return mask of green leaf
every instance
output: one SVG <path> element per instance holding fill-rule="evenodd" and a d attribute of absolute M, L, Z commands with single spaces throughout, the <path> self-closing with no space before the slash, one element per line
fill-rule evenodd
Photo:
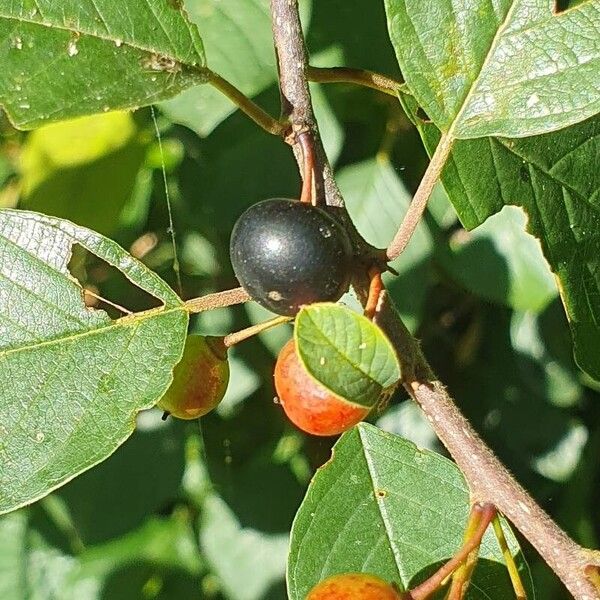
<path fill-rule="evenodd" d="M 123 112 L 113 112 L 61 122 L 39 128 L 28 136 L 22 150 L 21 161 L 22 207 L 31 210 L 39 210 L 49 215 L 65 218 L 104 234 L 113 233 L 119 225 L 119 217 L 126 203 L 132 195 L 140 169 L 144 163 L 145 145 L 141 140 L 131 114 Z M 85 200 L 79 196 L 85 190 Z"/>
<path fill-rule="evenodd" d="M 505 205 L 523 206 L 528 216 L 527 231 L 540 240 L 545 258 L 558 279 L 559 291 L 567 313 L 574 341 L 575 356 L 581 369 L 600 381 L 600 355 L 597 350 L 597 341 L 600 336 L 600 177 L 593 167 L 600 151 L 600 117 L 596 117 L 555 133 L 523 139 L 487 138 L 455 142 L 442 176 L 442 181 L 464 225 L 468 228 L 475 228 Z M 420 131 L 429 152 L 433 152 L 440 135 L 435 126 L 419 123 Z"/>
<path fill-rule="evenodd" d="M 196 28 L 187 18 L 179 2 L 171 0 L 131 0 L 115 3 L 111 0 L 66 0 L 57 4 L 51 0 L 10 1 L 0 8 L 0 61 L 3 66 L 0 76 L 0 100 L 15 126 L 26 130 L 47 122 L 122 108 L 134 108 L 171 97 L 186 88 L 204 82 L 205 59 L 201 40 Z"/>
<path fill-rule="evenodd" d="M 491 135 L 519 137 L 545 133 L 577 123 L 598 113 L 600 105 L 600 4 L 594 0 L 579 4 L 560 14 L 555 14 L 555 0 L 500 0 L 491 4 L 488 0 L 442 0 L 433 11 L 429 4 L 413 0 L 386 0 L 389 31 L 406 82 L 427 114 L 440 129 L 458 138 L 473 138 Z"/>
<path fill-rule="evenodd" d="M 67 597 L 62 595 L 66 578 L 75 566 L 75 560 L 47 541 L 41 533 L 31 525 L 32 520 L 29 511 L 24 510 L 0 518 L 0 593 L 3 600 L 21 600 L 28 598 L 39 600 L 53 600 Z"/>
<path fill-rule="evenodd" d="M 540 311 L 557 295 L 556 283 L 543 256 L 539 241 L 525 231 L 526 217 L 519 208 L 507 206 L 487 220 L 463 241 L 456 241 L 452 244 L 454 252 L 452 258 L 444 262 L 452 277 L 474 293 L 493 301 L 505 304 L 518 310 L 527 310 Z"/>
<path fill-rule="evenodd" d="M 24 552 L 24 534 L 27 524 L 26 514 L 22 513 L 16 513 L 0 519 L 0 595 L 7 600 L 17 600 L 26 597 L 25 583 L 24 579 L 25 571 L 22 567 L 22 559 Z"/>
<path fill-rule="evenodd" d="M 446 560 L 450 559 L 461 545 L 469 508 L 469 491 L 459 470 L 452 462 L 431 451 L 422 450 L 402 438 L 386 433 L 370 425 L 362 423 L 343 435 L 334 447 L 332 459 L 315 476 L 294 522 L 288 564 L 288 588 L 290 600 L 302 600 L 317 582 L 335 573 L 355 571 L 373 573 L 406 589 L 422 581 Z M 500 550 L 492 532 L 488 531 L 484 538 L 473 582 L 466 597 L 471 600 L 505 600 L 513 595 L 512 589 Z M 527 565 L 511 532 L 507 532 L 509 544 L 527 588 L 532 589 Z"/>
<path fill-rule="evenodd" d="M 155 404 L 171 382 L 173 367 L 181 357 L 188 319 L 181 300 L 162 280 L 109 239 L 65 221 L 23 211 L 1 210 L 0 218 L 0 514 L 34 501 L 109 456 L 133 432 L 136 413 Z M 74 244 L 78 244 L 121 271 L 131 282 L 160 301 L 164 306 L 114 321 L 104 312 L 87 308 L 83 302 L 82 289 L 68 271 L 68 264 Z"/>
<path fill-rule="evenodd" d="M 0 518 L 0 590 L 3 600 L 100 600 L 104 598 L 142 598 L 141 591 L 144 585 L 151 577 L 160 578 L 165 595 L 160 598 L 190 597 L 190 591 L 185 595 L 166 596 L 173 579 L 190 579 L 199 575 L 201 568 L 200 558 L 194 532 L 189 522 L 177 515 L 167 519 L 149 518 L 144 525 L 122 537 L 86 549 L 74 556 L 52 544 L 47 534 L 52 525 L 46 518 L 43 523 L 30 510 L 22 510 Z M 140 582 L 133 579 L 128 569 L 145 567 L 145 578 Z M 120 583 L 118 590 L 125 595 L 113 596 L 115 579 Z M 126 582 L 118 581 L 123 570 L 130 576 Z"/>
<path fill-rule="evenodd" d="M 177 497 L 184 470 L 184 451 L 181 431 L 173 420 L 161 421 L 161 410 L 143 411 L 137 418 L 136 429 L 128 442 L 101 464 L 87 471 L 57 491 L 51 498 L 60 497 L 68 507 L 73 524 L 84 545 L 97 544 L 124 534 L 142 524 L 149 515 L 159 511 Z M 152 473 L 150 477 L 147 468 L 139 468 L 144 465 L 151 465 Z M 118 496 L 119 502 L 113 502 Z"/>
<path fill-rule="evenodd" d="M 390 342 L 382 331 L 367 318 L 339 305 L 326 303 L 310 305 L 302 309 L 296 318 L 294 333 L 299 356 L 310 375 L 337 395 L 351 402 L 364 406 L 373 406 L 381 397 L 382 393 L 393 387 L 400 378 L 400 368 L 396 354 Z"/>
<path fill-rule="evenodd" d="M 200 533 L 201 547 L 209 563 L 218 577 L 229 600 L 262 600 L 267 592 L 273 584 L 283 579 L 289 539 L 287 534 L 266 534 L 254 529 L 242 528 L 235 515 L 223 500 L 215 495 L 210 495 L 204 503 Z"/>
<path fill-rule="evenodd" d="M 600 335 L 600 244 L 597 232 L 600 221 L 597 169 L 592 168 L 598 152 L 598 118 L 582 120 L 598 111 L 599 94 L 598 73 L 598 2 L 582 2 L 555 16 L 551 0 L 505 0 L 493 5 L 483 0 L 443 1 L 435 12 L 408 0 L 386 0 L 390 33 L 401 68 L 418 104 L 406 97 L 401 101 L 418 127 L 431 154 L 442 130 L 454 144 L 441 179 L 465 227 L 474 228 L 507 204 L 522 206 L 528 215 L 528 231 L 540 239 L 544 254 L 557 278 L 574 336 L 576 356 L 581 369 L 600 379 L 600 357 L 595 344 Z M 551 131 L 564 127 L 561 131 L 523 140 L 493 137 L 461 141 L 452 140 L 457 137 L 479 137 L 492 134 L 522 137 Z M 416 111 L 419 103 L 436 126 L 423 121 Z"/>

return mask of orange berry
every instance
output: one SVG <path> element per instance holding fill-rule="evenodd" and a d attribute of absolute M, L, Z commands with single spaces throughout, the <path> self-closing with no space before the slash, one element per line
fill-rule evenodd
<path fill-rule="evenodd" d="M 366 407 L 352 403 L 337 395 L 319 383 L 306 371 L 297 354 L 293 338 L 282 349 L 277 360 L 274 373 L 276 390 L 280 401 L 287 416 L 300 429 L 311 434 L 323 436 L 331 436 L 339 434 L 347 430 L 365 418 L 370 411 L 370 407 Z"/>
<path fill-rule="evenodd" d="M 401 600 L 401 595 L 393 586 L 376 576 L 362 573 L 346 573 L 332 576 L 324 580 L 315 586 L 309 593 L 306 600 Z"/>
<path fill-rule="evenodd" d="M 163 397 L 158 403 L 159 407 L 174 417 L 182 419 L 194 419 L 206 414 L 216 407 L 222 399 L 226 391 L 229 379 L 229 364 L 227 358 L 227 352 L 221 337 L 215 337 L 196 335 L 188 335 L 182 359 L 175 367 L 173 373 L 173 382 Z"/>

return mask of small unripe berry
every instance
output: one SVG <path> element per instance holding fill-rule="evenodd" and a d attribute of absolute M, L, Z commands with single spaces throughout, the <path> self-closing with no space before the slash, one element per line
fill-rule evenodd
<path fill-rule="evenodd" d="M 216 407 L 222 399 L 226 391 L 229 379 L 229 364 L 227 358 L 227 351 L 222 338 L 197 335 L 188 335 L 182 359 L 174 368 L 172 384 L 158 404 L 160 408 L 174 417 L 182 419 L 193 419 L 203 416 Z"/>
<path fill-rule="evenodd" d="M 306 600 L 401 600 L 401 596 L 397 590 L 391 585 L 378 577 L 372 575 L 360 573 L 347 573 L 332 576 L 326 579 L 315 586 L 309 593 Z"/>
<path fill-rule="evenodd" d="M 346 230 L 323 209 L 291 199 L 276 198 L 263 201 L 253 205 L 240 216 L 232 232 L 230 247 L 231 263 L 240 284 L 257 303 L 278 314 L 291 316 L 296 314 L 301 306 L 319 301 L 337 301 L 347 289 L 350 282 L 352 259 L 352 248 Z"/>
<path fill-rule="evenodd" d="M 306 370 L 297 353 L 295 343 L 293 339 L 284 346 L 279 355 L 275 367 L 274 375 L 277 394 L 287 416 L 294 424 L 302 430 L 313 435 L 330 436 L 340 434 L 364 419 L 370 411 L 370 407 L 366 407 L 349 402 L 317 382 Z"/>

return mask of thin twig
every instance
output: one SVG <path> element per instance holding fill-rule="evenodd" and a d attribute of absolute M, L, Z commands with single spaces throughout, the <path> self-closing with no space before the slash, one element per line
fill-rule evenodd
<path fill-rule="evenodd" d="M 278 316 L 263 322 L 229 334 L 224 337 L 223 342 L 225 347 L 229 348 L 256 335 L 274 327 L 291 321 L 293 317 L 285 316 Z"/>
<path fill-rule="evenodd" d="M 463 544 L 468 543 L 472 538 L 480 533 L 479 542 L 467 554 L 464 561 L 460 565 L 452 574 L 451 583 L 450 587 L 446 595 L 446 600 L 463 600 L 470 583 L 473 572 L 477 562 L 479 552 L 479 548 L 482 537 L 490 523 L 497 514 L 495 507 L 489 504 L 482 508 L 476 504 L 472 508 L 464 534 Z M 483 516 L 486 515 L 486 527 L 481 533 Z"/>
<path fill-rule="evenodd" d="M 205 69 L 206 72 L 207 82 L 226 96 L 241 110 L 251 119 L 266 131 L 271 134 L 284 137 L 289 131 L 289 124 L 278 120 L 273 117 L 242 93 L 239 89 L 219 75 L 209 69 Z"/>
<path fill-rule="evenodd" d="M 311 66 L 308 66 L 306 71 L 307 77 L 310 81 L 322 83 L 349 83 L 367 87 L 397 98 L 399 93 L 408 93 L 406 84 L 384 75 L 367 70 L 342 67 L 323 68 Z"/>
<path fill-rule="evenodd" d="M 493 503 L 498 509 L 530 542 L 577 600 L 600 600 L 600 591 L 585 574 L 585 569 L 592 565 L 600 565 L 600 556 L 580 546 L 567 536 L 519 484 L 482 440 L 459 410 L 443 384 L 435 377 L 417 342 L 410 334 L 395 311 L 387 293 L 383 291 L 374 321 L 385 331 L 395 347 L 402 364 L 403 384 L 408 393 L 421 407 L 439 438 L 450 453 L 465 477 L 474 500 Z"/>
<path fill-rule="evenodd" d="M 396 259 L 404 250 L 408 244 L 425 210 L 428 201 L 445 165 L 451 151 L 453 139 L 449 134 L 443 134 L 429 164 L 426 172 L 414 196 L 402 222 L 395 236 L 387 249 L 387 256 L 390 261 Z"/>
<path fill-rule="evenodd" d="M 226 307 L 246 302 L 252 299 L 242 287 L 210 294 L 197 298 L 192 299 L 185 302 L 185 307 L 188 312 L 193 313 L 198 313 L 209 310 Z"/>
<path fill-rule="evenodd" d="M 331 206 L 343 206 L 343 199 L 336 184 L 319 135 L 312 105 L 306 73 L 308 67 L 307 54 L 296 1 L 284 0 L 271 0 L 271 8 L 273 35 L 279 66 L 279 81 L 282 104 L 282 113 L 289 118 L 294 135 L 289 137 L 298 165 L 303 173 L 302 151 L 297 142 L 297 133 L 306 132 L 312 136 L 315 154 L 315 190 L 317 204 L 323 196 L 326 203 Z"/>
<path fill-rule="evenodd" d="M 498 515 L 496 515 L 493 520 L 492 525 L 500 548 L 503 555 L 515 594 L 516 600 L 527 600 L 527 596 L 515 561 L 511 551 L 506 540 L 500 519 Z"/>
<path fill-rule="evenodd" d="M 496 508 L 491 504 L 475 504 L 471 509 L 465 542 L 458 552 L 435 573 L 424 582 L 410 591 L 410 598 L 413 600 L 425 600 L 438 590 L 444 580 L 446 580 L 469 556 L 474 551 L 479 548 L 482 539 L 489 525 L 496 513 Z"/>

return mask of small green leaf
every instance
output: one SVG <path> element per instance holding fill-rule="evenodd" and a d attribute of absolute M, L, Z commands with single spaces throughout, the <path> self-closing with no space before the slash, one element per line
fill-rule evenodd
<path fill-rule="evenodd" d="M 549 132 L 580 122 L 600 111 L 600 6 L 597 1 L 586 1 L 557 15 L 555 0 L 502 0 L 492 3 L 487 0 L 441 0 L 432 11 L 429 4 L 414 0 L 385 0 L 389 30 L 399 63 L 408 85 L 427 114 L 442 131 L 451 131 L 456 138 L 474 138 L 492 135 L 522 137 Z"/>
<path fill-rule="evenodd" d="M 195 26 L 188 19 L 179 3 L 168 0 L 131 0 L 116 3 L 111 0 L 67 0 L 57 3 L 50 0 L 6 1 L 0 9 L 0 61 L 3 67 L 0 73 L 0 102 L 15 125 L 26 130 L 47 122 L 123 108 L 133 108 L 166 99 L 191 86 L 205 81 L 205 60 L 201 39 Z"/>
<path fill-rule="evenodd" d="M 382 331 L 367 318 L 339 305 L 326 303 L 310 305 L 302 309 L 296 318 L 295 337 L 299 355 L 308 372 L 326 387 L 339 396 L 362 406 L 373 406 L 380 398 L 382 393 L 396 384 L 400 378 L 400 366 L 395 352 L 390 342 Z"/>
<path fill-rule="evenodd" d="M 334 447 L 332 460 L 316 473 L 293 524 L 287 576 L 290 600 L 303 600 L 310 589 L 319 581 L 333 574 L 344 572 L 369 572 L 407 589 L 422 581 L 444 562 L 452 557 L 461 545 L 469 509 L 469 491 L 459 470 L 452 462 L 433 452 L 419 449 L 412 443 L 363 423 L 343 435 Z M 500 549 L 492 532 L 488 531 L 484 537 L 473 581 L 466 596 L 470 600 L 505 600 L 514 596 Z M 528 567 L 513 536 L 504 523 L 509 545 L 527 589 L 531 592 L 532 584 Z"/>
<path fill-rule="evenodd" d="M 174 366 L 181 356 L 189 317 L 181 300 L 162 280 L 109 239 L 68 222 L 24 211 L 1 210 L 0 218 L 0 513 L 7 512 L 36 500 L 107 457 L 133 432 L 137 412 L 154 405 L 168 387 Z M 114 321 L 103 311 L 90 309 L 84 305 L 82 288 L 68 271 L 73 244 L 78 244 L 121 271 L 130 281 L 159 300 L 164 306 Z"/>

